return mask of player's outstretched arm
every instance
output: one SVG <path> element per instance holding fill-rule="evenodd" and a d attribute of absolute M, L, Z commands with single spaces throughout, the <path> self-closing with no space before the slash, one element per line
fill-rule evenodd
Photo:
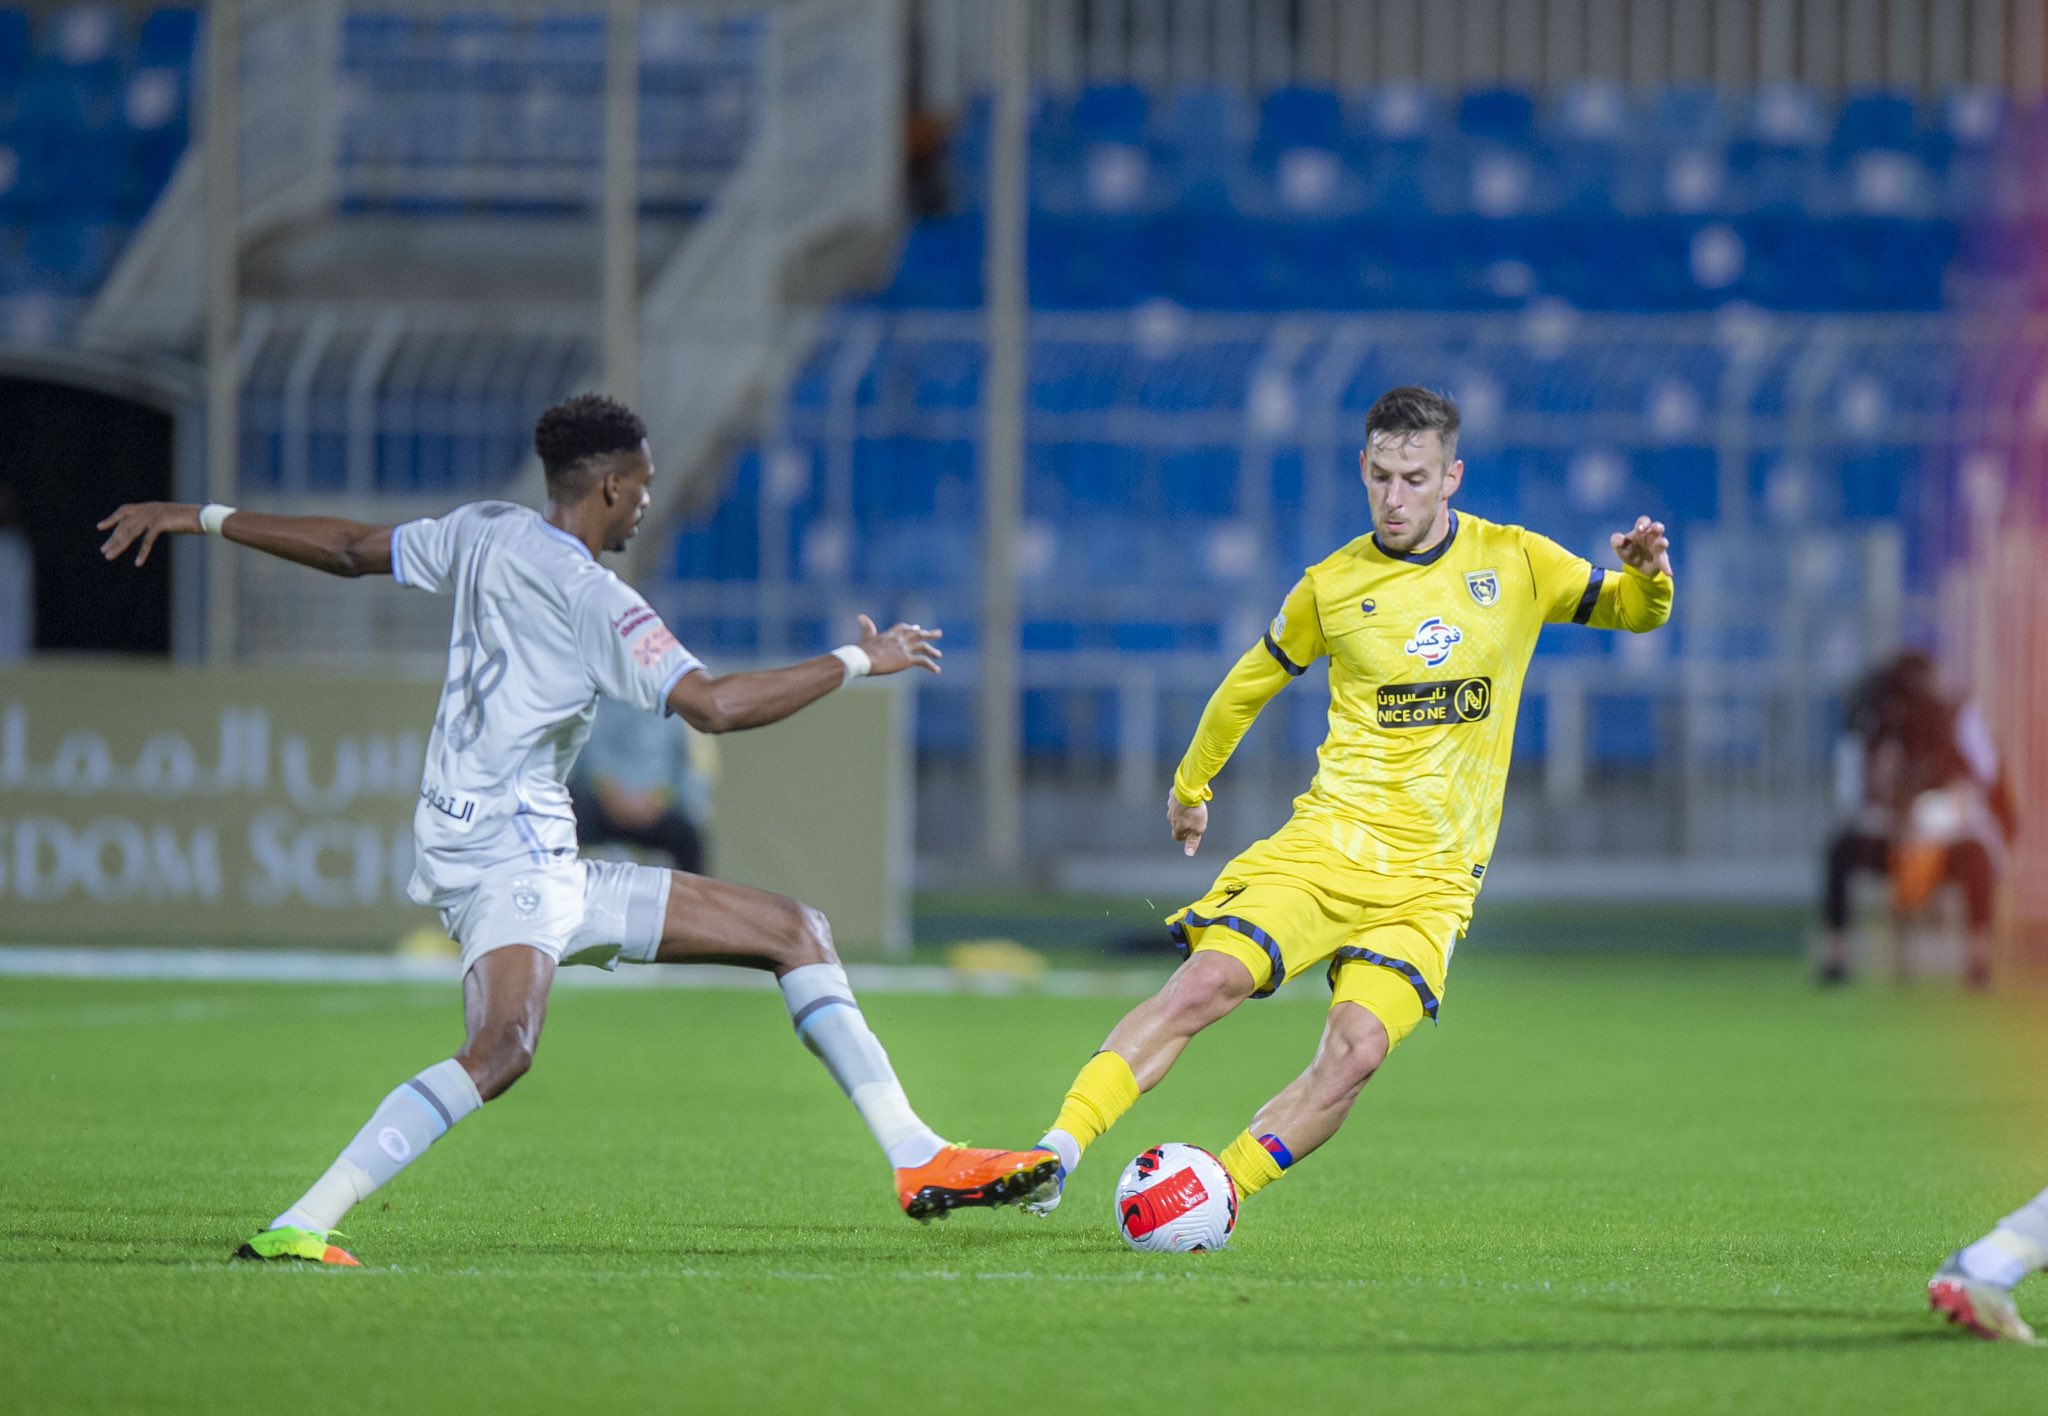
<path fill-rule="evenodd" d="M 220 524 L 220 533 L 227 539 L 302 565 L 346 577 L 390 573 L 392 567 L 391 528 L 332 517 L 276 515 L 233 509 Z M 205 533 L 200 507 L 192 504 L 148 502 L 122 505 L 98 524 L 98 529 L 109 533 L 100 550 L 107 561 L 118 559 L 131 545 L 137 547 L 135 565 L 145 563 L 159 536 Z"/>
<path fill-rule="evenodd" d="M 722 733 L 768 725 L 792 715 L 858 676 L 892 674 L 916 667 L 937 674 L 942 653 L 935 644 L 944 632 L 903 623 L 881 632 L 865 614 L 860 616 L 863 637 L 853 646 L 782 668 L 714 677 L 704 672 L 687 673 L 669 692 L 668 706 L 695 730 L 708 733 Z"/>

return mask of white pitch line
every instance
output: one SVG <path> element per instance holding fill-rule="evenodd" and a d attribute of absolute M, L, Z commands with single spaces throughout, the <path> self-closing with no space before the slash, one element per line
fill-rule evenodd
<path fill-rule="evenodd" d="M 292 998 L 284 1002 L 241 995 L 204 998 L 180 998 L 122 1004 L 94 1004 L 47 1008 L 0 1008 L 0 1032 L 45 1028 L 92 1028 L 212 1021 L 233 1017 L 276 1017 L 281 1010 L 299 1016 L 329 1016 L 391 1011 L 395 1007 L 450 1007 L 449 999 L 441 993 L 412 996 L 324 995 Z"/>
<path fill-rule="evenodd" d="M 362 984 L 456 984 L 460 976 L 456 959 L 304 951 L 117 948 L 50 946 L 0 946 L 0 977 L 116 980 Z M 858 992 L 874 994 L 1046 996 L 1092 998 L 1145 997 L 1155 990 L 1165 976 L 1166 968 L 1101 970 L 1053 969 L 1029 978 L 959 970 L 937 965 L 850 964 L 847 971 Z M 774 981 L 766 972 L 714 965 L 683 967 L 625 967 L 614 973 L 592 968 L 566 968 L 558 977 L 562 985 L 605 988 L 773 989 Z"/>

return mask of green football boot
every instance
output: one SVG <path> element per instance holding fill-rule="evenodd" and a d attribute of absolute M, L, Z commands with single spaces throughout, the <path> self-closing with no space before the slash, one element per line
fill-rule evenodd
<path fill-rule="evenodd" d="M 241 1245 L 234 1253 L 235 1259 L 272 1261 L 293 1260 L 340 1266 L 360 1266 L 360 1262 L 352 1254 L 330 1242 L 337 1233 L 289 1226 L 264 1229 Z"/>

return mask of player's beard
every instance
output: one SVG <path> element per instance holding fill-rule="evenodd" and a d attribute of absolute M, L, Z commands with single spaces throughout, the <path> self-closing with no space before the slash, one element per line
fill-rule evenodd
<path fill-rule="evenodd" d="M 1399 533 L 1391 533 L 1384 529 L 1376 527 L 1381 541 L 1388 549 L 1407 554 L 1418 550 L 1428 538 L 1444 514 L 1441 502 L 1425 520 L 1410 520 Z"/>

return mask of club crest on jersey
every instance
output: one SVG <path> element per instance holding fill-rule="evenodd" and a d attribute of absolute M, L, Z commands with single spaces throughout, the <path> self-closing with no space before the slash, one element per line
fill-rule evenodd
<path fill-rule="evenodd" d="M 1439 617 L 1432 616 L 1422 622 L 1415 634 L 1404 647 L 1404 652 L 1420 658 L 1427 667 L 1436 668 L 1447 662 L 1455 648 L 1463 639 L 1463 632 L 1455 626 L 1447 624 Z"/>
<path fill-rule="evenodd" d="M 1467 586 L 1473 600 L 1481 607 L 1490 607 L 1497 602 L 1499 595 L 1499 584 L 1496 572 L 1492 569 L 1468 572 L 1465 577 Z"/>

